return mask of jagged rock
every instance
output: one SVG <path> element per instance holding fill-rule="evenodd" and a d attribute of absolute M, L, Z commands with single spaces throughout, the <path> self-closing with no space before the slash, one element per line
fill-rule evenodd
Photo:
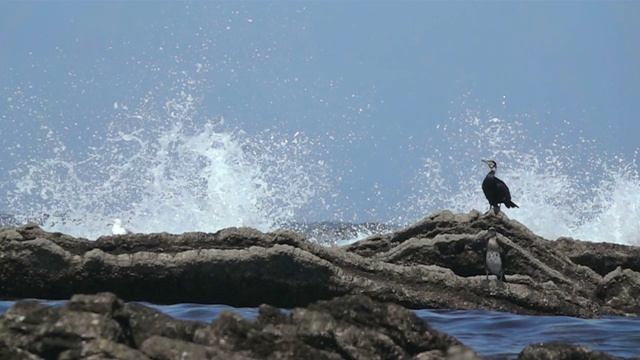
<path fill-rule="evenodd" d="M 471 287 L 470 291 L 480 297 L 497 298 L 506 298 L 510 304 L 525 304 L 528 309 L 543 307 L 550 313 L 558 312 L 575 315 L 583 311 L 573 306 L 581 308 L 596 317 L 600 311 L 600 305 L 596 303 L 594 294 L 601 277 L 589 268 L 575 264 L 568 258 L 554 249 L 548 241 L 536 236 L 518 222 L 510 221 L 502 212 L 497 216 L 481 216 L 476 212 L 472 212 L 468 215 L 456 215 L 444 210 L 410 227 L 391 234 L 377 236 L 345 247 L 347 251 L 365 255 L 387 263 L 392 263 L 405 266 L 432 265 L 450 269 L 458 276 L 467 278 L 485 274 L 483 253 L 487 239 L 485 230 L 470 234 L 468 232 L 474 231 L 472 226 L 487 229 L 493 226 L 498 229 L 498 240 L 507 256 L 506 273 L 518 276 L 508 278 L 512 284 L 506 285 L 509 293 L 491 294 L 478 287 Z M 493 301 L 491 308 L 504 311 L 518 311 L 500 301 Z M 572 299 L 568 305 L 554 300 L 563 298 L 564 294 Z M 544 304 L 542 298 L 546 298 L 556 305 Z M 376 244 L 395 244 L 385 247 Z M 540 295 L 540 302 L 535 300 Z M 503 234 L 509 234 L 510 238 Z"/>
<path fill-rule="evenodd" d="M 435 331 L 413 313 L 397 305 L 391 304 L 379 304 L 364 296 L 348 296 L 328 301 L 323 301 L 312 304 L 306 309 L 295 309 L 286 315 L 269 306 L 261 306 L 258 317 L 255 322 L 250 322 L 231 312 L 225 312 L 209 327 L 199 329 L 194 339 L 196 343 L 222 348 L 228 351 L 239 350 L 253 354 L 259 358 L 273 358 L 296 359 L 300 358 L 327 359 L 399 359 L 428 354 L 434 359 L 444 358 L 450 353 L 458 353 L 470 359 L 479 358 L 474 352 L 448 335 Z"/>
<path fill-rule="evenodd" d="M 482 253 L 486 244 L 485 231 L 493 226 L 497 229 L 500 244 L 507 255 L 506 273 L 526 275 L 541 283 L 549 281 L 575 288 L 576 279 L 586 284 L 591 292 L 600 278 L 597 274 L 584 267 L 578 267 L 568 258 L 551 247 L 550 242 L 535 235 L 517 221 L 510 220 L 501 212 L 496 216 L 482 216 L 476 211 L 466 214 L 453 215 L 449 210 L 434 214 L 420 222 L 398 232 L 375 237 L 374 242 L 385 242 L 396 245 L 386 250 L 363 254 L 360 249 L 371 247 L 366 243 L 372 240 L 365 240 L 346 247 L 347 251 L 402 265 L 430 264 L 448 268 L 458 275 L 467 277 L 485 273 Z"/>
<path fill-rule="evenodd" d="M 238 307 L 255 306 L 265 303 L 284 308 L 290 308 L 349 294 L 364 294 L 380 301 L 392 302 L 411 308 L 480 309 L 505 311 L 523 314 L 548 314 L 590 317 L 605 315 L 640 315 L 640 304 L 610 300 L 621 291 L 602 286 L 602 270 L 610 267 L 616 260 L 633 265 L 635 260 L 627 255 L 638 250 L 632 246 L 584 243 L 574 240 L 549 241 L 537 236 L 517 221 L 511 220 L 503 213 L 483 215 L 476 210 L 464 215 L 443 211 L 431 215 L 411 226 L 386 234 L 376 235 L 345 247 L 323 247 L 291 231 L 264 233 L 248 228 L 228 228 L 212 234 L 198 232 L 175 235 L 165 233 L 106 236 L 93 241 L 47 232 L 32 224 L 16 228 L 0 228 L 0 253 L 4 254 L 0 267 L 0 295 L 9 298 L 33 298 L 64 299 L 74 294 L 110 291 L 127 301 L 219 303 Z M 486 241 L 486 230 L 493 226 L 498 231 L 498 240 L 507 255 L 505 271 L 507 283 L 502 284 L 485 280 L 482 254 Z M 592 254 L 602 254 L 607 265 L 599 266 L 595 257 L 587 261 L 576 253 L 585 249 Z"/>
<path fill-rule="evenodd" d="M 517 358 L 519 360 L 622 360 L 622 359 L 603 352 L 593 350 L 585 346 L 581 346 L 561 343 L 542 343 L 540 344 L 530 345 L 524 348 Z"/>
<path fill-rule="evenodd" d="M 4 343 L 0 343 L 0 359 L 11 360 L 43 360 L 43 358 L 32 354 L 25 350 L 18 348 L 10 347 Z"/>
<path fill-rule="evenodd" d="M 44 306 L 33 301 L 19 301 L 5 313 L 0 321 L 0 343 L 9 348 L 20 349 L 41 357 L 48 359 L 65 352 L 80 352 L 89 343 L 97 340 L 115 342 L 124 342 L 126 338 L 119 323 L 113 315 L 109 313 L 101 314 L 92 312 L 71 310 L 69 306 L 71 302 L 61 308 L 52 308 Z M 103 299 L 99 301 L 107 301 Z"/>
<path fill-rule="evenodd" d="M 640 247 L 635 247 L 611 243 L 604 243 L 584 242 L 565 237 L 561 237 L 555 241 L 550 242 L 554 247 L 567 256 L 575 263 L 589 267 L 600 275 L 604 276 L 614 270 L 619 266 L 640 272 Z"/>
<path fill-rule="evenodd" d="M 110 317 L 119 316 L 124 308 L 124 302 L 116 297 L 114 294 L 106 293 L 101 296 L 97 297 L 96 296 L 79 294 L 78 295 L 74 295 L 66 305 L 69 310 L 76 311 L 80 311 L 106 315 Z"/>
<path fill-rule="evenodd" d="M 131 342 L 138 347 L 146 340 L 154 336 L 158 336 L 191 342 L 197 329 L 203 326 L 203 323 L 195 321 L 188 321 L 178 320 L 141 304 L 137 303 L 130 303 L 125 306 L 128 317 L 128 324 L 132 332 L 132 338 Z"/>
<path fill-rule="evenodd" d="M 125 307 L 113 294 L 102 294 L 77 296 L 62 308 L 48 307 L 32 301 L 18 301 L 0 319 L 0 352 L 3 360 L 28 359 L 57 359 L 66 360 L 89 359 L 154 359 L 159 360 L 198 359 L 318 359 L 442 359 L 454 357 L 458 359 L 479 359 L 478 355 L 451 336 L 436 331 L 412 312 L 398 305 L 376 302 L 365 296 L 352 295 L 312 304 L 307 308 L 296 308 L 286 315 L 271 306 L 262 305 L 256 321 L 248 321 L 234 313 L 226 312 L 210 324 L 170 319 L 157 311 L 139 304 Z"/>
<path fill-rule="evenodd" d="M 190 342 L 154 335 L 144 341 L 139 348 L 151 358 L 155 360 L 198 360 L 202 359 L 231 360 L 248 360 L 253 358 L 238 353 L 228 352 L 218 349 L 197 344 Z"/>
<path fill-rule="evenodd" d="M 151 360 L 144 352 L 131 348 L 124 344 L 114 342 L 110 340 L 102 338 L 99 338 L 91 341 L 80 343 L 79 348 L 74 348 L 61 352 L 57 359 L 60 360 L 93 360 L 106 359 L 129 360 Z"/>
<path fill-rule="evenodd" d="M 620 267 L 605 276 L 602 281 L 598 289 L 598 296 L 606 305 L 616 309 L 620 309 L 631 314 L 636 314 L 640 312 L 640 273 L 629 269 L 623 269 Z"/>

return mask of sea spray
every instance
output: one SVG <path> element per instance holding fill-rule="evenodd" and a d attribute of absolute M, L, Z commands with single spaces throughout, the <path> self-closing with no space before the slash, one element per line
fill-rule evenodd
<path fill-rule="evenodd" d="M 521 208 L 504 210 L 509 217 L 519 221 L 539 235 L 549 239 L 565 236 L 591 241 L 640 245 L 640 177 L 638 173 L 637 154 L 632 161 L 610 155 L 595 146 L 594 142 L 572 134 L 569 122 L 565 123 L 566 131 L 547 131 L 554 136 L 550 141 L 539 136 L 517 119 L 502 119 L 469 112 L 465 116 L 450 119 L 448 123 L 438 126 L 438 137 L 444 138 L 448 148 L 431 150 L 432 154 L 426 155 L 412 182 L 412 190 L 406 204 L 398 204 L 398 216 L 395 221 L 406 224 L 408 219 L 416 219 L 438 209 L 447 209 L 457 212 L 467 212 L 475 208 L 483 212 L 488 211 L 488 204 L 479 185 L 489 169 L 479 160 L 490 158 L 498 162 L 498 176 L 509 185 L 514 202 Z"/>
<path fill-rule="evenodd" d="M 384 204 L 392 215 L 389 219 L 342 216 L 347 213 L 372 213 L 349 200 L 351 194 L 336 191 L 342 168 L 334 168 L 341 157 L 348 159 L 341 144 L 330 138 L 313 138 L 305 135 L 305 127 L 282 130 L 271 126 L 250 134 L 222 117 L 209 116 L 199 106 L 206 98 L 181 90 L 165 101 L 150 93 L 140 99 L 130 98 L 114 103 L 111 111 L 101 115 L 106 125 L 88 141 L 66 145 L 61 135 L 43 123 L 36 141 L 22 144 L 36 146 L 30 153 L 18 143 L 7 151 L 16 152 L 18 162 L 2 185 L 6 210 L 17 217 L 16 222 L 36 221 L 48 229 L 92 239 L 110 233 L 106 225 L 114 218 L 121 218 L 127 227 L 138 232 L 214 231 L 231 226 L 249 226 L 264 230 L 272 230 L 282 226 L 302 230 L 314 240 L 329 244 L 346 243 L 384 229 L 410 224 L 435 211 L 446 209 L 456 212 L 485 211 L 489 208 L 479 185 L 489 169 L 480 159 L 492 158 L 498 162 L 498 176 L 508 184 L 519 209 L 503 209 L 509 217 L 519 221 L 539 235 L 549 239 L 565 236 L 591 241 L 603 241 L 640 245 L 640 180 L 636 156 L 631 160 L 611 154 L 592 140 L 586 139 L 567 122 L 550 129 L 533 117 L 519 116 L 502 118 L 471 111 L 438 124 L 423 151 L 423 160 L 398 178 L 398 186 L 408 185 L 403 191 L 407 198 L 399 204 Z M 383 223 L 384 226 L 353 226 L 357 231 L 338 231 L 339 236 L 330 239 L 314 230 L 310 222 L 343 224 L 347 222 Z M 369 189 L 381 197 L 398 189 Z"/>
<path fill-rule="evenodd" d="M 330 198 L 331 183 L 327 167 L 322 160 L 313 156 L 318 145 L 301 132 L 288 133 L 267 129 L 250 136 L 241 130 L 225 124 L 223 118 L 193 119 L 198 100 L 183 91 L 165 104 L 161 111 L 152 111 L 149 107 L 131 110 L 124 104 L 113 104 L 118 113 L 105 131 L 104 141 L 99 147 L 89 148 L 83 154 L 71 154 L 59 140 L 51 158 L 23 161 L 11 174 L 14 187 L 8 191 L 8 206 L 20 222 L 39 221 L 45 229 L 93 239 L 110 232 L 106 225 L 112 218 L 121 218 L 126 226 L 135 232 L 158 232 L 213 231 L 232 226 L 249 226 L 265 231 L 274 229 L 279 224 L 301 217 L 323 205 L 314 203 L 317 199 Z"/>

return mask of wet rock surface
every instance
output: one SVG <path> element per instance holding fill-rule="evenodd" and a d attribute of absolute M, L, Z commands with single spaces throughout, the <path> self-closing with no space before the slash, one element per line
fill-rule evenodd
<path fill-rule="evenodd" d="M 590 360 L 617 360 L 619 358 L 603 352 L 593 350 L 585 346 L 557 343 L 543 343 L 528 346 L 520 353 L 517 359 L 520 360 L 567 360 L 571 359 Z"/>
<path fill-rule="evenodd" d="M 177 320 L 139 304 L 125 304 L 112 293 L 101 293 L 93 296 L 81 295 L 75 296 L 61 308 L 50 308 L 32 301 L 18 301 L 0 319 L 0 357 L 5 360 L 22 359 L 168 359 L 428 359 L 481 359 L 473 351 L 452 337 L 435 330 L 409 310 L 394 304 L 376 302 L 365 296 L 352 295 L 314 303 L 305 308 L 297 308 L 286 314 L 268 305 L 260 306 L 258 318 L 251 322 L 232 312 L 223 312 L 219 318 L 210 323 Z"/>
<path fill-rule="evenodd" d="M 92 241 L 44 231 L 36 225 L 0 229 L 0 293 L 5 298 L 31 298 L 66 299 L 75 294 L 108 291 L 127 301 L 147 301 L 155 303 L 215 303 L 241 307 L 268 304 L 283 308 L 291 308 L 350 294 L 364 294 L 377 301 L 390 302 L 414 309 L 429 308 L 496 310 L 522 314 L 551 314 L 590 318 L 605 315 L 640 315 L 640 277 L 637 261 L 638 248 L 620 245 L 589 243 L 565 238 L 553 241 L 543 239 L 503 213 L 486 215 L 475 211 L 460 215 L 444 211 L 429 216 L 413 225 L 393 232 L 373 236 L 348 246 L 324 247 L 290 231 L 264 233 L 248 228 L 228 228 L 215 233 L 187 233 L 176 235 L 164 233 L 105 236 Z M 504 283 L 491 274 L 487 279 L 484 266 L 484 250 L 489 227 L 496 228 L 498 240 L 507 257 Z"/>

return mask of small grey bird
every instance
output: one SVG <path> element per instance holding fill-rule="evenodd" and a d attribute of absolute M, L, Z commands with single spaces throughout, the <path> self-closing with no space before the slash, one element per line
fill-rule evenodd
<path fill-rule="evenodd" d="M 487 281 L 489 273 L 496 275 L 498 280 L 504 281 L 504 275 L 505 255 L 499 244 L 498 244 L 496 231 L 494 227 L 490 227 L 488 231 L 488 239 L 486 249 L 485 262 L 485 266 Z"/>

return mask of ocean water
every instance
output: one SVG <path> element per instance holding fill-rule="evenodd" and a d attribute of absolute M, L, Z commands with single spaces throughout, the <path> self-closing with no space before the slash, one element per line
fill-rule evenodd
<path fill-rule="evenodd" d="M 600 319 L 581 319 L 562 316 L 525 316 L 506 313 L 486 311 L 436 310 L 419 310 L 415 313 L 436 329 L 452 335 L 481 355 L 494 359 L 514 359 L 523 348 L 532 343 L 557 341 L 585 345 L 593 349 L 604 351 L 619 357 L 640 357 L 640 321 L 634 318 L 614 317 L 607 317 Z M 223 305 L 186 304 L 160 305 L 142 303 L 178 319 L 209 322 L 217 318 L 222 311 L 231 310 L 248 319 L 254 319 L 258 314 L 258 308 L 235 308 Z M 4 313 L 14 302 L 0 301 L 0 313 Z M 51 306 L 62 306 L 65 301 L 44 301 Z"/>

